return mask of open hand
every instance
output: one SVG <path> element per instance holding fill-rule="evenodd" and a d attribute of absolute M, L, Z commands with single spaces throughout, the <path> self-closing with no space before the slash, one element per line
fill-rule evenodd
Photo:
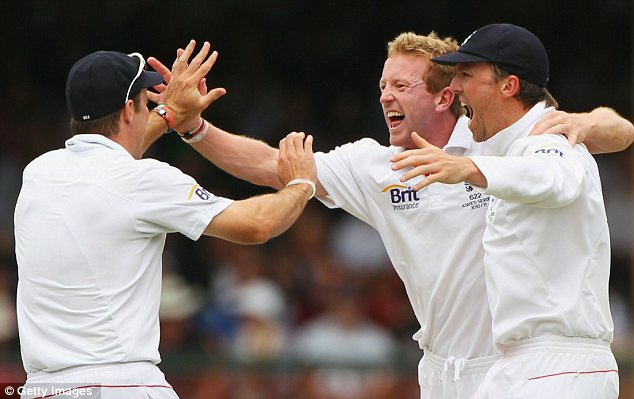
<path fill-rule="evenodd" d="M 538 121 L 530 132 L 530 135 L 551 134 L 563 134 L 572 146 L 579 143 L 583 143 L 586 137 L 587 131 L 594 128 L 593 119 L 585 117 L 589 114 L 583 113 L 569 113 L 562 111 L 554 111 L 547 114 Z"/>
<path fill-rule="evenodd" d="M 394 155 L 391 159 L 393 170 L 399 170 L 410 166 L 412 169 L 402 175 L 400 180 L 404 182 L 418 176 L 426 176 L 412 188 L 417 191 L 435 182 L 440 182 L 450 184 L 458 183 L 475 177 L 474 174 L 479 174 L 479 171 L 473 162 L 467 157 L 455 156 L 450 155 L 439 148 L 430 144 L 415 132 L 412 135 L 413 142 L 420 148 L 411 150 L 407 150 Z"/>
<path fill-rule="evenodd" d="M 215 88 L 208 92 L 206 85 L 206 76 L 213 66 L 218 56 L 217 50 L 210 53 L 210 42 L 205 42 L 196 56 L 188 63 L 196 44 L 196 40 L 191 40 L 184 50 L 178 49 L 176 58 L 172 66 L 171 71 L 157 59 L 153 57 L 148 57 L 148 62 L 156 71 L 162 75 L 167 85 L 160 85 L 155 87 L 158 93 L 148 92 L 149 99 L 156 103 L 162 103 L 173 109 L 175 116 L 175 130 L 183 132 L 192 130 L 199 122 L 200 114 L 214 101 L 226 93 L 225 88 Z"/>

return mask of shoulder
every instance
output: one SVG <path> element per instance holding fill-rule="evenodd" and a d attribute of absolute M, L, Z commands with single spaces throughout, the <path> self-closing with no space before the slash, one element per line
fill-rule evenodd
<path fill-rule="evenodd" d="M 171 180 L 176 179 L 180 180 L 185 179 L 194 181 L 194 179 L 180 170 L 180 169 L 165 162 L 150 158 L 144 158 L 146 159 L 134 160 L 133 163 L 137 173 L 141 176 L 143 180 L 147 180 L 158 181 L 163 184 Z"/>
<path fill-rule="evenodd" d="M 530 149 L 541 146 L 546 146 L 550 145 L 559 146 L 567 146 L 571 148 L 566 139 L 563 135 L 557 134 L 544 134 L 540 135 L 532 135 L 517 139 L 513 144 L 512 147 L 516 149 Z"/>
<path fill-rule="evenodd" d="M 28 172 L 42 168 L 48 168 L 57 162 L 63 157 L 64 153 L 64 149 L 56 149 L 58 150 L 53 150 L 40 155 L 28 163 L 24 169 L 24 173 L 28 173 Z"/>
<path fill-rule="evenodd" d="M 361 138 L 363 139 L 337 146 L 332 150 L 326 153 L 318 153 L 321 157 L 328 156 L 339 156 L 349 158 L 354 158 L 358 159 L 361 158 L 366 159 L 369 157 L 383 157 L 388 154 L 392 154 L 397 151 L 394 147 L 389 147 L 382 145 L 375 140 L 370 138 Z"/>

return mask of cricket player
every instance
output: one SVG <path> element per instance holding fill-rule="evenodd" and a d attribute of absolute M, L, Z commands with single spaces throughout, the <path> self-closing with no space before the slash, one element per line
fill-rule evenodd
<path fill-rule="evenodd" d="M 397 169 L 416 166 L 404 179 L 425 177 L 419 185 L 423 190 L 433 187 L 433 182 L 471 184 L 478 193 L 490 196 L 483 242 L 485 258 L 484 266 L 488 299 L 491 308 L 493 337 L 496 350 L 503 356 L 489 370 L 479 391 L 481 399 L 559 398 L 590 399 L 619 397 L 618 368 L 610 347 L 613 335 L 613 326 L 608 299 L 608 285 L 610 266 L 610 240 L 598 168 L 595 161 L 583 144 L 572 145 L 561 135 L 528 136 L 534 124 L 558 106 L 548 91 L 549 64 L 546 50 L 538 38 L 526 29 L 511 24 L 492 24 L 478 29 L 464 41 L 457 51 L 433 58 L 433 62 L 443 65 L 456 65 L 458 71 L 450 86 L 472 113 L 469 127 L 475 140 L 482 143 L 480 156 L 454 157 L 418 138 L 420 150 L 401 153 L 394 157 Z"/>
<path fill-rule="evenodd" d="M 469 184 L 437 184 L 416 192 L 413 186 L 423 178 L 405 183 L 401 179 L 408 170 L 395 170 L 390 167 L 391 156 L 416 147 L 410 133 L 414 130 L 448 153 L 456 155 L 480 155 L 480 145 L 474 142 L 461 106 L 449 85 L 454 75 L 454 68 L 432 63 L 430 58 L 454 51 L 458 44 L 451 38 L 442 38 L 433 32 L 426 36 L 409 33 L 400 34 L 388 44 L 388 53 L 379 83 L 380 101 L 389 133 L 390 146 L 384 146 L 369 137 L 345 144 L 327 153 L 315 153 L 318 174 L 317 197 L 328 207 L 341 208 L 375 228 L 380 234 L 393 265 L 403 282 L 420 328 L 413 336 L 424 353 L 418 370 L 422 398 L 469 398 L 476 393 L 486 372 L 499 356 L 492 345 L 491 320 L 486 293 L 481 237 L 484 232 L 489 196 L 477 191 Z M 279 151 L 260 141 L 229 133 L 211 124 L 205 135 L 185 138 L 198 151 L 225 171 L 255 184 L 279 187 L 275 164 Z M 602 108 L 586 114 L 559 114 L 540 125 L 541 131 L 564 131 L 571 137 L 581 137 L 604 152 L 624 149 L 634 138 L 634 128 L 611 110 Z M 154 69 L 167 75 L 168 70 L 155 60 L 151 60 Z"/>
<path fill-rule="evenodd" d="M 243 244 L 262 243 L 286 230 L 297 218 L 315 191 L 316 173 L 311 146 L 313 138 L 297 134 L 281 141 L 277 168 L 285 186 L 279 192 L 238 201 L 216 196 L 176 168 L 153 159 L 139 159 L 148 145 L 147 131 L 159 135 L 172 128 L 186 130 L 187 111 L 198 114 L 225 91 L 219 88 L 201 95 L 199 85 L 215 61 L 217 52 L 208 57 L 210 45 L 205 43 L 199 53 L 189 62 L 195 44 L 193 40 L 175 61 L 170 82 L 162 95 L 153 95 L 164 104 L 148 111 L 148 88 L 162 84 L 164 78 L 155 72 L 145 71 L 145 59 L 138 53 L 127 54 L 111 51 L 99 51 L 80 59 L 70 70 L 66 86 L 66 95 L 73 135 L 63 148 L 45 153 L 34 160 L 24 169 L 23 182 L 15 210 L 15 237 L 18 268 L 17 313 L 22 358 L 27 377 L 23 398 L 52 397 L 65 390 L 79 394 L 84 398 L 179 398 L 159 369 L 159 304 L 161 285 L 162 254 L 167 233 L 178 232 L 195 241 L 204 234 Z"/>

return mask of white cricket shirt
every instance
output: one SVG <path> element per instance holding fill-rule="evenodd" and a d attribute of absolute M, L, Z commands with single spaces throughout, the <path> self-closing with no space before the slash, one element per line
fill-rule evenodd
<path fill-rule="evenodd" d="M 487 179 L 488 187 L 484 193 L 492 195 L 487 217 L 487 225 L 483 241 L 486 254 L 485 263 L 489 300 L 493 319 L 493 333 L 496 346 L 503 353 L 504 346 L 518 340 L 535 337 L 554 336 L 581 337 L 612 341 L 613 327 L 608 300 L 608 284 L 610 264 L 610 248 L 608 227 L 597 163 L 583 145 L 570 146 L 565 138 L 559 135 L 527 136 L 535 123 L 544 115 L 552 110 L 539 103 L 513 125 L 495 135 L 483 144 L 483 154 L 493 156 L 471 157 Z"/>
<path fill-rule="evenodd" d="M 381 236 L 391 261 L 404 284 L 412 307 L 421 327 L 413 338 L 419 342 L 419 346 L 445 358 L 453 356 L 467 359 L 495 354 L 492 344 L 490 313 L 486 297 L 482 242 L 488 198 L 464 183 L 451 185 L 436 183 L 416 192 L 411 188 L 418 179 L 402 184 L 399 179 L 407 170 L 395 171 L 391 169 L 390 157 L 404 148 L 382 146 L 372 139 L 365 138 L 336 148 L 329 153 L 315 153 L 319 181 L 330 195 L 321 202 L 332 208 L 339 207 L 375 228 Z M 474 143 L 465 118 L 460 118 L 444 151 L 457 155 L 476 154 L 478 145 Z"/>
<path fill-rule="evenodd" d="M 15 210 L 15 239 L 19 278 L 17 296 L 17 314 L 23 363 L 27 373 L 57 370 L 71 366 L 138 361 L 159 362 L 159 322 L 158 317 L 161 282 L 162 253 L 167 232 L 179 232 L 194 240 L 198 239 L 213 217 L 224 210 L 232 201 L 209 194 L 191 178 L 170 165 L 151 159 L 136 160 L 120 145 L 101 135 L 86 134 L 74 136 L 66 142 L 66 148 L 49 152 L 32 161 L 24 170 L 22 187 Z"/>

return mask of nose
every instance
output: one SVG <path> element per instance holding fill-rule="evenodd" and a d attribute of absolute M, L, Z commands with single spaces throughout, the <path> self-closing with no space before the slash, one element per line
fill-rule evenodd
<path fill-rule="evenodd" d="M 384 104 L 386 103 L 394 100 L 394 98 L 391 91 L 388 87 L 384 87 L 386 88 L 382 89 L 380 97 L 380 103 Z"/>

